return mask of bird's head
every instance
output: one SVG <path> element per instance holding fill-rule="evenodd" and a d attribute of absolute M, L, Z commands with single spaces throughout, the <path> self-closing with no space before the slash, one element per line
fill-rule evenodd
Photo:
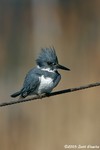
<path fill-rule="evenodd" d="M 41 49 L 41 52 L 36 61 L 37 64 L 39 68 L 43 69 L 47 69 L 52 71 L 56 71 L 57 69 L 61 69 L 69 71 L 70 69 L 67 68 L 63 66 L 58 63 L 58 59 L 54 48 L 44 48 L 46 49 Z"/>

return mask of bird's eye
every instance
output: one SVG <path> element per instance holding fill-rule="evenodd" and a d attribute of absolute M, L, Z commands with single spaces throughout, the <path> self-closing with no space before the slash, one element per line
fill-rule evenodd
<path fill-rule="evenodd" d="M 51 63 L 54 65 L 56 65 L 56 63 Z"/>
<path fill-rule="evenodd" d="M 52 62 L 47 62 L 48 65 L 53 66 L 51 65 L 56 65 L 56 63 Z"/>
<path fill-rule="evenodd" d="M 48 65 L 52 65 L 54 63 L 50 62 L 47 62 Z"/>

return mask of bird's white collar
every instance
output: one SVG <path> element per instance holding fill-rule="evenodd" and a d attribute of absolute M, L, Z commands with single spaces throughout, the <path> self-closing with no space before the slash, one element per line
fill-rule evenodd
<path fill-rule="evenodd" d="M 42 68 L 39 66 L 36 67 L 40 69 L 41 69 L 41 70 L 50 72 L 54 73 L 56 71 L 54 70 L 56 69 L 52 70 L 49 68 Z"/>

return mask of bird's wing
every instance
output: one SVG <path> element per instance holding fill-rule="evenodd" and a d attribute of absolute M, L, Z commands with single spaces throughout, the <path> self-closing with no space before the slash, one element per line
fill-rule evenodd
<path fill-rule="evenodd" d="M 39 77 L 38 74 L 35 73 L 34 70 L 32 70 L 26 75 L 22 90 L 21 91 L 21 96 L 24 97 L 25 97 L 31 94 L 32 92 L 33 94 L 35 90 L 36 90 L 40 83 L 39 81 Z"/>

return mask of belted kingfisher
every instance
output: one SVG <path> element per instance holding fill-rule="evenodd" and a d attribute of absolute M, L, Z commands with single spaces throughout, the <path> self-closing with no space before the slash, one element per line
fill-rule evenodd
<path fill-rule="evenodd" d="M 61 75 L 59 74 L 57 70 L 59 69 L 68 70 L 68 71 L 71 70 L 61 65 L 59 65 L 57 56 L 54 48 L 44 48 L 46 49 L 41 49 L 41 52 L 39 56 L 36 60 L 37 67 L 31 69 L 27 74 L 25 78 L 23 86 L 21 90 L 11 95 L 11 97 L 16 97 L 20 95 L 20 96 L 24 98 L 30 95 L 37 95 L 41 96 L 41 94 L 49 94 L 58 84 L 61 79 Z"/>

